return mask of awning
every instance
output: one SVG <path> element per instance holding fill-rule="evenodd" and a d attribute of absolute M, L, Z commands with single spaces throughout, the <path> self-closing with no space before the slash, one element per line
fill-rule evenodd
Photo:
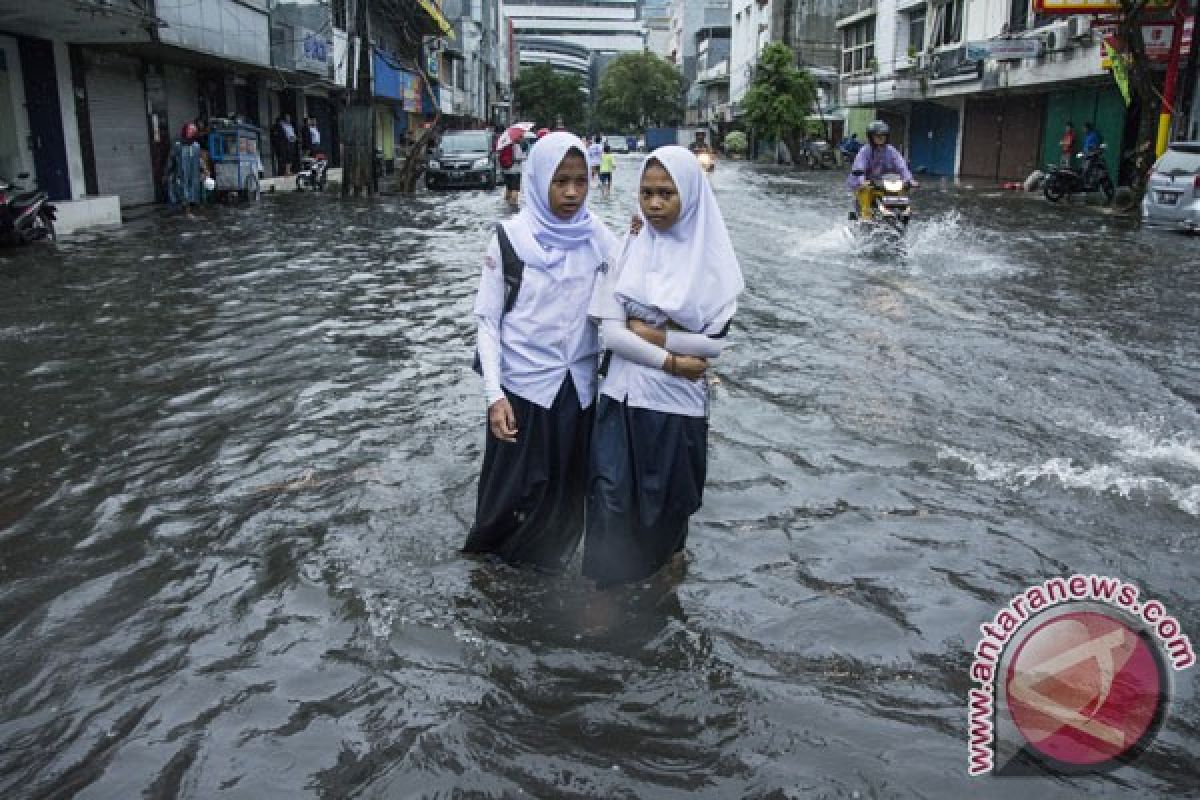
<path fill-rule="evenodd" d="M 443 35 L 450 39 L 454 38 L 453 28 L 444 16 L 436 4 L 431 0 L 416 0 Z"/>

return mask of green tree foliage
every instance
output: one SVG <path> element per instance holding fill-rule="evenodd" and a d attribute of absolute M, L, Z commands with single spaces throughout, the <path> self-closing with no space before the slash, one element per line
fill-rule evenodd
<path fill-rule="evenodd" d="M 523 120 L 536 122 L 539 127 L 554 127 L 560 123 L 568 129 L 578 128 L 585 120 L 586 112 L 582 81 L 579 76 L 555 72 L 547 63 L 521 69 L 514 87 L 519 117 Z"/>
<path fill-rule="evenodd" d="M 724 143 L 725 150 L 731 155 L 742 155 L 748 150 L 748 139 L 746 134 L 741 131 L 732 131 L 725 136 Z"/>
<path fill-rule="evenodd" d="M 621 129 L 642 129 L 646 127 L 667 124 L 679 119 L 682 106 L 682 77 L 676 67 L 653 53 L 624 53 L 616 58 L 605 71 L 601 79 L 596 118 L 604 120 Z"/>
<path fill-rule="evenodd" d="M 809 73 L 796 67 L 791 49 L 778 41 L 769 45 L 762 51 L 755 72 L 754 79 L 743 100 L 744 119 L 752 128 L 772 139 L 786 138 L 796 130 L 805 128 L 805 119 L 814 105 L 816 97 L 815 83 Z"/>

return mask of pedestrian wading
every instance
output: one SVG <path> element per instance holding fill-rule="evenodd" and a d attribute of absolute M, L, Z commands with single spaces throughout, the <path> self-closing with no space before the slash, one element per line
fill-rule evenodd
<path fill-rule="evenodd" d="M 475 306 L 478 323 L 478 350 L 488 409 L 486 441 L 475 515 L 463 552 L 495 554 L 509 562 L 554 570 L 566 565 L 582 536 L 587 453 L 591 426 L 598 344 L 597 330 L 586 314 L 597 276 L 612 260 L 618 241 L 587 207 L 588 174 L 583 141 L 565 132 L 546 135 L 530 153 L 523 182 L 524 209 L 502 226 L 524 266 L 520 289 L 506 314 L 500 238 L 494 235 L 488 247 Z"/>
<path fill-rule="evenodd" d="M 686 543 L 690 515 L 700 508 L 706 474 L 706 447 L 708 404 L 707 360 L 718 356 L 744 284 L 740 267 L 715 197 L 696 155 L 681 147 L 671 146 L 656 149 L 643 164 L 637 193 L 643 224 L 627 237 L 615 266 L 599 284 L 588 314 L 599 323 L 604 346 L 613 353 L 598 399 L 588 471 L 587 522 L 582 572 L 601 587 L 645 578 L 663 567 Z"/>

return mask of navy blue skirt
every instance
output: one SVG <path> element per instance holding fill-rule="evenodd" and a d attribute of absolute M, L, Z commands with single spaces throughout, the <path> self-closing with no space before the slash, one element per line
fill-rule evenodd
<path fill-rule="evenodd" d="M 516 416 L 517 442 L 511 443 L 497 439 L 488 428 L 483 464 L 478 488 L 476 516 L 462 551 L 466 553 L 495 554 L 512 564 L 526 564 L 553 571 L 563 568 L 576 550 L 583 531 L 588 441 L 592 423 L 592 407 L 582 410 L 569 372 L 549 410 L 510 392 L 505 392 Z"/>
<path fill-rule="evenodd" d="M 588 473 L 587 520 L 582 573 L 604 586 L 640 580 L 655 573 L 686 545 L 689 517 L 701 507 L 706 473 L 707 419 L 634 408 L 603 395 L 597 403 Z"/>

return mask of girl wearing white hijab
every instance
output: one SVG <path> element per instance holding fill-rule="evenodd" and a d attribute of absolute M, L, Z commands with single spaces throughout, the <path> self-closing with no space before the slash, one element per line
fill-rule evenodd
<path fill-rule="evenodd" d="M 523 563 L 550 570 L 562 568 L 573 553 L 582 534 L 587 450 L 591 427 L 598 345 L 597 330 L 586 314 L 597 276 L 613 260 L 619 243 L 600 221 L 590 215 L 586 202 L 589 178 L 584 144 L 576 136 L 563 132 L 546 135 L 529 154 L 523 180 L 524 208 L 502 226 L 524 268 L 515 303 L 506 313 L 501 249 L 497 235 L 489 243 L 475 306 L 478 328 L 478 350 L 488 409 L 488 429 L 477 499 L 476 516 L 463 552 L 496 554 L 510 563 Z"/>
<path fill-rule="evenodd" d="M 601 587 L 646 578 L 668 562 L 686 543 L 689 518 L 701 505 L 706 469 L 708 389 L 704 374 L 708 360 L 718 356 L 744 284 L 741 270 L 713 192 L 696 157 L 685 148 L 673 146 L 656 149 L 644 162 L 639 181 L 639 209 L 644 225 L 627 237 L 615 269 L 600 283 L 588 313 L 600 324 L 603 343 L 613 354 L 598 400 L 589 461 L 587 517 L 583 572 Z"/>

